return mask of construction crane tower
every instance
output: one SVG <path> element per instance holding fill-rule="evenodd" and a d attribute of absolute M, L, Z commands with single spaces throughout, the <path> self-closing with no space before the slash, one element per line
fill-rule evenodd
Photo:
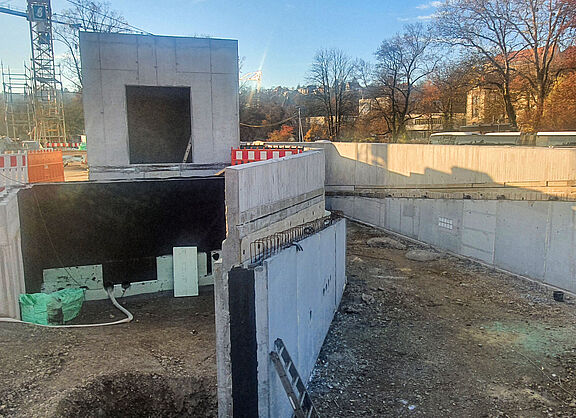
<path fill-rule="evenodd" d="M 256 90 L 259 91 L 261 87 L 262 71 L 260 70 L 257 71 L 248 73 L 239 78 L 239 81 L 256 81 L 257 85 Z"/>
<path fill-rule="evenodd" d="M 54 59 L 52 20 L 52 13 L 50 0 L 28 0 L 28 8 L 27 12 L 30 29 L 30 33 L 32 53 L 31 60 L 33 101 L 35 122 L 34 139 L 42 143 L 53 142 L 66 142 L 66 137 L 61 80 L 57 80 Z"/>
<path fill-rule="evenodd" d="M 29 77 L 25 84 L 29 85 L 29 91 L 32 105 L 33 125 L 29 133 L 30 138 L 43 144 L 50 142 L 66 142 L 67 138 L 63 102 L 63 89 L 61 80 L 57 77 L 54 56 L 52 22 L 52 13 L 50 0 L 27 0 L 27 12 L 0 7 L 0 12 L 26 18 L 29 23 L 31 47 L 31 61 Z M 3 74 L 4 93 L 14 92 L 18 87 L 10 77 L 6 81 Z M 11 120 L 10 115 L 6 115 L 6 121 Z M 11 109 L 6 105 L 7 112 Z M 18 78 L 17 83 L 23 83 Z"/>

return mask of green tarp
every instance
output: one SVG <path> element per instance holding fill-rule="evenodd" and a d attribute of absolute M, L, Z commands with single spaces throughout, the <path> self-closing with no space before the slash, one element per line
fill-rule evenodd
<path fill-rule="evenodd" d="M 79 314 L 84 300 L 84 289 L 64 289 L 48 294 L 43 293 L 27 294 L 21 294 L 19 298 L 21 311 L 21 317 L 24 322 L 30 322 L 45 325 L 60 325 L 72 320 Z"/>

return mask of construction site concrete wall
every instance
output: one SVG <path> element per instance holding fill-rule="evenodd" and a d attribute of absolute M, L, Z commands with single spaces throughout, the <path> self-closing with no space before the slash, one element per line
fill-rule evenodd
<path fill-rule="evenodd" d="M 229 273 L 230 299 L 231 369 L 233 406 L 231 416 L 240 417 L 252 416 L 267 417 L 292 417 L 294 412 L 270 353 L 277 350 L 276 340 L 281 339 L 304 385 L 308 382 L 331 322 L 340 302 L 346 282 L 345 271 L 346 220 L 340 219 L 324 229 L 297 242 L 299 246 L 289 247 L 255 265 L 244 268 L 233 268 Z M 288 373 L 288 378 L 294 386 L 293 376 Z"/>
<path fill-rule="evenodd" d="M 229 164 L 230 148 L 239 144 L 238 110 L 238 62 L 237 41 L 233 40 L 87 32 L 80 32 L 80 41 L 83 81 L 83 98 L 87 140 L 88 161 L 91 179 L 123 179 L 211 175 Z M 192 144 L 189 158 L 183 163 L 190 136 Z"/>
<path fill-rule="evenodd" d="M 333 196 L 327 198 L 327 206 L 333 210 L 341 210 L 351 218 L 407 236 L 455 253 L 474 258 L 511 272 L 539 280 L 553 286 L 576 292 L 576 208 L 573 202 L 441 199 L 373 198 L 357 196 Z"/>
<path fill-rule="evenodd" d="M 394 144 L 336 143 L 319 142 L 299 145 L 325 149 L 327 208 L 340 211 L 352 218 L 402 234 L 436 246 L 563 289 L 576 291 L 576 268 L 574 262 L 576 247 L 574 243 L 576 225 L 573 202 L 562 202 L 554 192 L 555 187 L 562 188 L 561 194 L 573 200 L 575 194 L 571 190 L 576 182 L 576 148 L 552 148 L 530 147 Z M 479 188 L 488 188 L 498 184 L 507 186 L 492 193 L 473 193 Z M 416 197 L 399 197 L 398 189 L 411 188 Z M 426 198 L 435 194 L 447 194 L 450 198 Z M 447 193 L 429 192 L 435 188 L 446 189 Z"/>
<path fill-rule="evenodd" d="M 221 276 L 215 275 L 216 330 L 217 343 L 218 385 L 219 412 L 220 416 L 232 416 L 232 392 L 230 346 L 230 325 L 228 273 L 234 266 L 248 265 L 251 259 L 250 244 L 256 240 L 323 217 L 325 213 L 324 188 L 324 155 L 322 151 L 312 151 L 284 158 L 240 165 L 225 168 L 226 222 L 227 229 L 226 238 L 222 245 L 223 254 L 221 268 Z"/>
<path fill-rule="evenodd" d="M 344 190 L 354 187 L 380 187 L 467 184 L 475 184 L 565 181 L 576 179 L 576 148 L 549 148 L 535 147 L 489 146 L 438 145 L 426 144 L 379 144 L 335 142 L 316 142 L 314 143 L 289 143 L 289 144 L 324 149 L 326 158 L 326 183 L 327 191 L 335 189 Z"/>
<path fill-rule="evenodd" d="M 173 247 L 195 246 L 201 252 L 220 250 L 225 233 L 224 179 L 220 177 L 191 178 L 103 182 L 84 182 L 41 184 L 19 190 L 18 197 L 22 250 L 27 294 L 41 291 L 45 273 L 47 269 L 64 268 L 69 272 L 78 266 L 100 266 L 104 282 L 112 284 L 133 283 L 157 279 L 157 256 L 173 255 Z M 72 276 L 71 281 L 77 280 Z"/>
<path fill-rule="evenodd" d="M 19 212 L 17 195 L 18 189 L 11 189 L 5 196 L 0 199 L 0 317 L 6 317 L 20 319 L 19 299 L 19 295 L 25 292 L 24 273 L 23 269 L 21 245 Z"/>
<path fill-rule="evenodd" d="M 345 269 L 346 228 L 344 219 L 335 224 L 299 242 L 302 250 L 291 247 L 264 261 L 262 266 L 255 269 L 256 332 L 258 375 L 258 417 L 292 417 L 293 410 L 274 366 L 270 358 L 270 352 L 274 350 L 275 339 L 282 339 L 304 383 L 308 382 L 334 315 L 339 305 L 346 282 Z"/>
<path fill-rule="evenodd" d="M 250 243 L 257 239 L 321 217 L 325 216 L 324 191 L 324 154 L 320 150 L 283 158 L 228 167 L 225 172 L 226 182 L 226 221 L 228 229 L 224 248 L 226 260 L 233 265 L 250 259 Z"/>

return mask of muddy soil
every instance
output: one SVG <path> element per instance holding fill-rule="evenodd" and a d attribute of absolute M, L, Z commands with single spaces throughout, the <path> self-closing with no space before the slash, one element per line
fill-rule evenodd
<path fill-rule="evenodd" d="M 132 323 L 96 328 L 72 329 L 50 329 L 28 325 L 0 323 L 0 416 L 29 417 L 143 417 L 216 416 L 216 383 L 214 305 L 212 288 L 204 286 L 199 297 L 174 298 L 169 294 L 144 295 L 121 299 L 121 303 L 134 314 L 135 319 Z M 122 318 L 123 314 L 106 301 L 85 302 L 81 314 L 73 323 L 109 322 Z"/>
<path fill-rule="evenodd" d="M 348 286 L 318 360 L 310 387 L 312 397 L 321 416 L 332 417 L 368 416 L 489 417 L 576 417 L 576 306 L 571 298 L 562 303 L 554 301 L 551 290 L 534 283 L 489 269 L 475 263 L 435 251 L 361 225 L 349 222 L 347 256 Z M 437 253 L 438 259 L 424 262 L 406 259 L 405 253 L 412 250 L 425 250 Z M 375 237 L 387 237 L 403 245 L 391 245 L 384 240 L 366 241 Z"/>

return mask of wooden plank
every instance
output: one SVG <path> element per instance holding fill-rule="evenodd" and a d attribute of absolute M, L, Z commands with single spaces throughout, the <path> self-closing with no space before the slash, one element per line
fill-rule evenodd
<path fill-rule="evenodd" d="M 197 247 L 174 247 L 173 250 L 174 276 L 174 297 L 196 296 L 199 294 L 198 289 L 198 266 Z"/>

